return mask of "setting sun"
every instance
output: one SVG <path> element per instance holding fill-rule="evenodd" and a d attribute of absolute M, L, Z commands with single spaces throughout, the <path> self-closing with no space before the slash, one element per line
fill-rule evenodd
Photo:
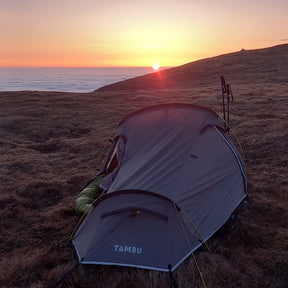
<path fill-rule="evenodd" d="M 159 64 L 157 62 L 153 64 L 153 68 L 154 70 L 158 70 L 159 68 Z"/>
<path fill-rule="evenodd" d="M 242 1 L 235 10 L 232 1 L 223 0 L 217 1 L 193 1 L 184 0 L 176 1 L 131 1 L 102 1 L 84 0 L 80 2 L 76 0 L 64 1 L 37 1 L 33 0 L 17 1 L 0 1 L 0 32 L 1 38 L 0 61 L 0 67 L 132 67 L 148 67 L 157 71 L 164 67 L 174 67 L 205 58 L 236 51 L 268 47 L 288 42 L 287 34 L 288 20 L 287 14 L 288 6 L 288 1 L 284 0 L 266 1 L 261 1 L 261 14 L 257 1 Z M 233 21 L 233 25 L 226 24 Z M 235 34 L 235 26 L 238 30 Z"/>

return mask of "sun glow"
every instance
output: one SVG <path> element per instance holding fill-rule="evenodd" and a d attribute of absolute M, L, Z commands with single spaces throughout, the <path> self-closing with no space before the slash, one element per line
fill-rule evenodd
<path fill-rule="evenodd" d="M 156 61 L 153 65 L 153 69 L 157 71 L 159 69 L 159 65 Z"/>

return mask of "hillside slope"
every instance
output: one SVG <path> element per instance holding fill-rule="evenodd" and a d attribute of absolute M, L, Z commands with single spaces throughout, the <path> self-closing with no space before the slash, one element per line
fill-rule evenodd
<path fill-rule="evenodd" d="M 232 81 L 237 80 L 237 84 L 277 82 L 277 83 L 287 81 L 288 44 L 268 48 L 253 50 L 241 50 L 241 51 L 209 58 L 193 62 L 177 67 L 142 76 L 137 77 L 105 86 L 96 91 L 142 90 L 169 89 L 190 88 L 215 84 L 221 75 L 228 78 Z"/>

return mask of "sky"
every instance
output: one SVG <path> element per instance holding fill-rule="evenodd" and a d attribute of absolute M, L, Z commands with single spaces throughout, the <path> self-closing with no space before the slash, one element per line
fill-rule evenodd
<path fill-rule="evenodd" d="M 258 49 L 288 43 L 288 0 L 244 0 L 240 1 L 228 0 L 99 0 L 0 0 L 0 67 L 118 67 L 153 66 L 156 62 L 161 67 L 174 67 L 200 59 L 238 51 L 242 49 Z"/>

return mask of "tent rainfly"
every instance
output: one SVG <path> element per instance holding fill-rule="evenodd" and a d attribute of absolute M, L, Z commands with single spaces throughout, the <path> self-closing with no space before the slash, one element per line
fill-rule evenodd
<path fill-rule="evenodd" d="M 104 192 L 93 202 L 93 206 L 75 234 L 73 241 L 80 263 L 129 266 L 162 271 L 173 271 L 190 255 L 217 231 L 229 218 L 246 196 L 246 175 L 243 160 L 230 140 L 217 114 L 208 108 L 187 104 L 174 104 L 156 105 L 139 110 L 125 117 L 120 123 L 101 173 L 104 177 L 101 187 Z"/>

